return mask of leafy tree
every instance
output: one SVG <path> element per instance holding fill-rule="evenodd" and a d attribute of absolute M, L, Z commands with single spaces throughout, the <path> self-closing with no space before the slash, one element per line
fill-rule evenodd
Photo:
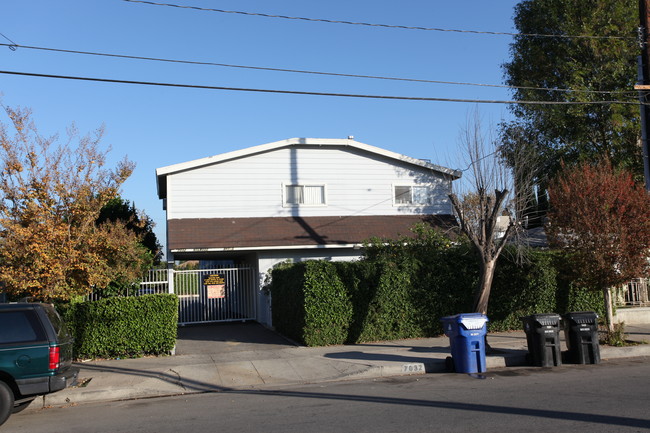
<path fill-rule="evenodd" d="M 112 198 L 116 197 L 122 184 L 132 173 L 135 164 L 124 159 L 112 170 L 105 167 L 107 151 L 101 150 L 99 145 L 103 130 L 99 129 L 93 135 L 79 136 L 74 127 L 69 128 L 67 141 L 60 143 L 57 136 L 41 137 L 31 120 L 29 111 L 4 107 L 11 126 L 0 125 L 0 279 L 12 296 L 34 296 L 43 300 L 64 299 L 89 292 L 93 286 L 101 287 L 120 277 L 125 270 L 113 266 L 113 258 L 121 254 L 131 254 L 128 249 L 138 241 L 136 234 L 113 223 L 96 224 L 100 210 Z"/>
<path fill-rule="evenodd" d="M 97 263 L 97 272 L 102 272 L 106 277 L 103 283 L 97 283 L 93 288 L 93 293 L 101 297 L 118 296 L 125 296 L 131 294 L 138 289 L 142 276 L 153 264 L 153 255 L 141 242 L 142 237 L 136 233 L 120 220 L 114 221 L 109 221 L 101 223 L 96 232 L 95 243 L 93 247 L 102 260 Z"/>
<path fill-rule="evenodd" d="M 520 34 L 511 45 L 511 61 L 503 65 L 506 84 L 519 87 L 513 90 L 513 99 L 520 101 L 578 102 L 590 104 L 562 105 L 545 105 L 513 104 L 510 108 L 517 120 L 502 124 L 502 138 L 505 149 L 513 151 L 524 143 L 534 146 L 539 157 L 540 175 L 536 182 L 544 189 L 547 181 L 559 171 L 561 160 L 570 166 L 581 161 L 596 161 L 604 155 L 608 156 L 614 165 L 629 170 L 640 180 L 643 175 L 640 138 L 640 115 L 637 96 L 633 89 L 637 75 L 637 56 L 640 51 L 635 40 L 638 23 L 638 3 L 627 0 L 524 0 L 515 7 L 514 24 Z M 539 37 L 532 34 L 558 35 L 556 37 Z M 610 36 L 615 38 L 589 38 L 589 36 Z M 581 38 L 566 37 L 574 35 L 588 36 Z M 609 103 L 605 101 L 618 101 L 623 103 Z"/>
<path fill-rule="evenodd" d="M 106 232 L 110 233 L 116 242 L 107 242 L 102 255 L 107 258 L 107 263 L 112 270 L 113 280 L 103 287 L 97 286 L 93 288 L 93 294 L 101 297 L 120 296 L 126 296 L 134 293 L 139 287 L 136 283 L 141 282 L 142 275 L 154 265 L 159 264 L 162 256 L 162 249 L 153 230 L 154 222 L 145 214 L 137 210 L 134 205 L 120 197 L 111 198 L 102 208 L 97 219 L 96 224 L 103 227 Z"/>
<path fill-rule="evenodd" d="M 650 197 L 640 184 L 634 182 L 631 173 L 624 171 L 616 171 L 608 159 L 603 159 L 596 164 L 582 163 L 574 168 L 569 168 L 553 181 L 549 189 L 551 204 L 549 236 L 554 244 L 571 252 L 570 260 L 577 272 L 582 285 L 604 292 L 609 331 L 614 332 L 612 300 L 609 289 L 623 284 L 632 279 L 648 275 L 650 268 L 648 257 L 650 252 Z"/>
<path fill-rule="evenodd" d="M 159 264 L 163 254 L 162 247 L 153 231 L 155 224 L 149 216 L 136 209 L 134 204 L 120 197 L 116 197 L 110 200 L 101 210 L 96 223 L 100 224 L 107 221 L 120 221 L 125 225 L 127 229 L 137 234 L 141 239 L 140 243 L 147 249 L 154 261 L 154 264 Z"/>

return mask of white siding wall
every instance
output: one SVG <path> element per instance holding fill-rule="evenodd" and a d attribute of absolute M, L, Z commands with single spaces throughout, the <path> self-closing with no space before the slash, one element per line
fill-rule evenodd
<path fill-rule="evenodd" d="M 391 215 L 421 213 L 434 214 L 448 214 L 452 211 L 447 195 L 450 191 L 451 182 L 441 174 L 361 151 L 328 147 L 318 148 L 302 148 L 290 147 L 169 175 L 167 179 L 167 203 L 168 219 L 189 218 L 299 216 Z M 326 206 L 283 207 L 283 188 L 284 184 L 326 184 Z M 407 184 L 430 185 L 434 187 L 433 206 L 393 206 L 393 188 L 394 184 Z"/>

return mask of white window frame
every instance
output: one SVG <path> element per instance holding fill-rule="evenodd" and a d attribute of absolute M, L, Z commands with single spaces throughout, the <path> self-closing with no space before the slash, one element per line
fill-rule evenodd
<path fill-rule="evenodd" d="M 327 206 L 328 201 L 327 186 L 326 184 L 314 182 L 307 183 L 282 183 L 282 203 L 283 207 L 322 207 Z M 287 188 L 289 187 L 318 187 L 322 188 L 322 195 L 323 203 L 288 203 Z"/>
<path fill-rule="evenodd" d="M 433 188 L 431 185 L 427 185 L 408 183 L 396 183 L 392 185 L 391 192 L 392 197 L 393 201 L 393 206 L 405 206 L 422 207 L 429 206 L 433 204 L 433 197 L 432 199 Z M 396 192 L 397 187 L 409 188 L 410 196 L 409 202 L 398 202 Z M 421 188 L 425 189 L 426 203 L 418 203 L 414 202 L 414 188 Z"/>

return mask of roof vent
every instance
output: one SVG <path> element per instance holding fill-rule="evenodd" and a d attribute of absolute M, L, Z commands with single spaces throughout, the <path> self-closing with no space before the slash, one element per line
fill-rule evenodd
<path fill-rule="evenodd" d="M 354 138 L 354 136 L 350 135 L 348 137 L 349 140 L 353 140 Z"/>

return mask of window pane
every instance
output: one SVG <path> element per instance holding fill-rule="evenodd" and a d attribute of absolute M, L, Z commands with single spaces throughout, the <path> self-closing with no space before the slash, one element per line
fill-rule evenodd
<path fill-rule="evenodd" d="M 17 311 L 13 312 L 5 312 L 0 315 L 0 344 L 13 343 L 33 342 L 45 339 L 41 329 L 38 324 L 38 320 L 34 313 L 30 311 Z"/>
<path fill-rule="evenodd" d="M 412 203 L 411 190 L 411 186 L 395 186 L 395 204 L 408 204 Z"/>
<path fill-rule="evenodd" d="M 303 187 L 299 185 L 287 185 L 286 188 L 286 204 L 299 204 L 303 203 Z"/>
<path fill-rule="evenodd" d="M 420 204 L 424 205 L 429 204 L 429 191 L 428 187 L 424 186 L 415 186 L 412 188 L 413 194 L 413 203 Z"/>
<path fill-rule="evenodd" d="M 324 186 L 304 186 L 304 204 L 309 204 L 316 205 L 325 203 L 324 190 Z"/>
<path fill-rule="evenodd" d="M 294 205 L 325 205 L 325 185 L 287 185 L 285 188 L 285 204 Z"/>

